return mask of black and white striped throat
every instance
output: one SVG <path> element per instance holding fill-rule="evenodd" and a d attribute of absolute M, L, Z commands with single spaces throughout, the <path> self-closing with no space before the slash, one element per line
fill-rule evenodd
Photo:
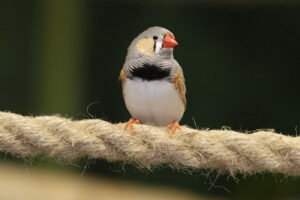
<path fill-rule="evenodd" d="M 129 70 L 129 74 L 128 78 L 130 79 L 139 78 L 143 80 L 151 81 L 158 80 L 166 79 L 170 76 L 171 70 L 170 68 L 164 68 L 161 66 L 153 64 L 143 64 L 142 66 L 138 67 L 133 67 L 130 69 Z"/>

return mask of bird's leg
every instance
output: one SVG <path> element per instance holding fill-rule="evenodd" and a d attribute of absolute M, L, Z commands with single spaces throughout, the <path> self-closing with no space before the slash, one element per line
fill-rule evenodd
<path fill-rule="evenodd" d="M 167 126 L 167 128 L 169 128 L 170 129 L 169 134 L 170 139 L 172 136 L 173 136 L 177 129 L 180 130 L 181 130 L 181 128 L 178 122 L 176 121 L 173 122 L 173 123 Z"/>
<path fill-rule="evenodd" d="M 133 124 L 136 124 L 134 123 L 139 124 L 140 124 L 140 121 L 138 119 L 130 118 L 129 120 L 125 125 L 125 130 L 129 127 L 130 128 L 130 132 L 133 137 L 134 134 L 134 129 Z"/>

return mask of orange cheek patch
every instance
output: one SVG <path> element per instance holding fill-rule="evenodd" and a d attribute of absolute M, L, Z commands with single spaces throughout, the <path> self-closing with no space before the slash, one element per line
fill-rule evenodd
<path fill-rule="evenodd" d="M 154 41 L 150 38 L 143 38 L 145 39 L 141 39 L 137 42 L 136 46 L 139 52 L 140 52 L 148 56 L 153 56 L 154 54 Z"/>

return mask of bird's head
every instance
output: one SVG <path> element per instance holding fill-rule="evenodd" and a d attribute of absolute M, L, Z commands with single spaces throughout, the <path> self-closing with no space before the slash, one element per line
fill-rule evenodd
<path fill-rule="evenodd" d="M 132 58 L 136 58 L 144 56 L 150 57 L 154 57 L 159 56 L 166 58 L 170 58 L 173 57 L 173 47 L 174 47 L 179 44 L 178 43 L 175 39 L 174 35 L 168 30 L 164 28 L 155 26 L 156 27 L 151 27 L 146 30 L 137 36 L 132 42 L 128 49 L 128 53 L 127 57 Z"/>

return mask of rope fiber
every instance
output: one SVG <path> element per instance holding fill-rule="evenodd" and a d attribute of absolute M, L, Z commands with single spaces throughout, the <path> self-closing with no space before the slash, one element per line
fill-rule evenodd
<path fill-rule="evenodd" d="M 108 161 L 119 161 L 136 164 L 141 167 L 150 168 L 164 164 L 181 169 L 214 169 L 220 172 L 227 172 L 232 175 L 236 173 L 246 173 L 263 172 L 282 173 L 288 175 L 300 175 L 300 137 L 294 137 L 282 135 L 269 130 L 262 130 L 254 132 L 250 134 L 237 132 L 230 130 L 198 130 L 183 126 L 181 130 L 178 130 L 172 138 L 168 138 L 167 128 L 161 127 L 157 127 L 146 125 L 135 125 L 135 136 L 131 136 L 129 132 L 124 129 L 124 123 L 114 124 L 98 119 L 92 119 L 76 121 L 57 116 L 41 116 L 37 117 L 23 116 L 17 114 L 6 112 L 0 112 L 0 151 L 23 157 L 31 157 L 43 154 L 52 157 L 60 158 L 68 160 L 74 160 L 85 156 L 92 159 L 104 159 Z"/>

